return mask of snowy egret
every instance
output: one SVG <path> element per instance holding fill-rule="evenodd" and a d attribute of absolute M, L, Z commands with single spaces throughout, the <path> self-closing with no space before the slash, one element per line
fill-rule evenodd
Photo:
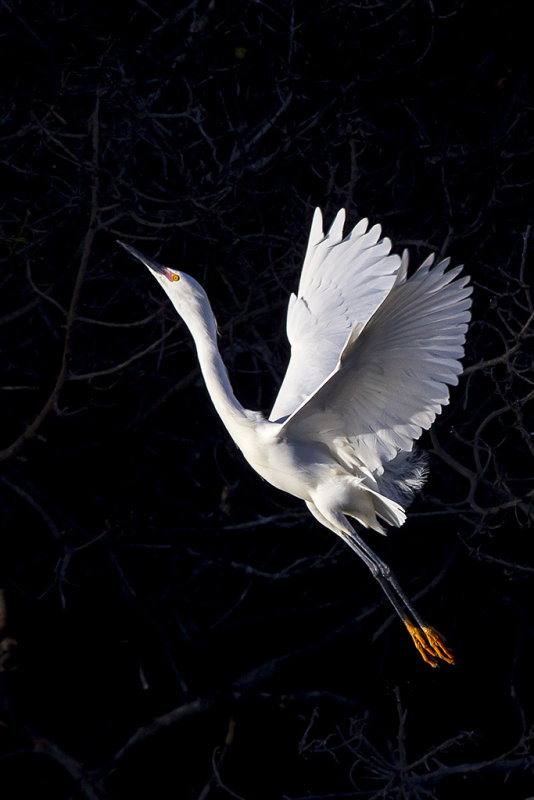
<path fill-rule="evenodd" d="M 344 237 L 345 211 L 340 210 L 325 236 L 320 208 L 315 210 L 297 294 L 290 295 L 287 317 L 287 334 L 292 349 L 289 364 L 269 417 L 243 407 L 236 398 L 218 348 L 216 322 L 207 295 L 196 280 L 184 272 L 158 264 L 124 243 L 119 243 L 146 266 L 161 285 L 193 336 L 206 387 L 222 422 L 250 465 L 270 484 L 303 500 L 313 516 L 350 546 L 372 572 L 405 625 L 423 659 L 433 667 L 441 660 L 453 664 L 453 657 L 440 634 L 421 619 L 391 571 L 355 530 L 346 517 L 383 534 L 382 522 L 400 527 L 406 519 L 405 509 L 415 492 L 424 482 L 426 471 L 424 455 L 414 452 L 413 445 L 449 401 L 449 386 L 458 382 L 471 306 L 469 276 L 460 276 L 461 266 L 448 270 L 449 258 L 434 265 L 432 255 L 408 278 L 408 254 L 391 255 L 391 240 L 381 237 L 381 227 L 363 219 Z"/>

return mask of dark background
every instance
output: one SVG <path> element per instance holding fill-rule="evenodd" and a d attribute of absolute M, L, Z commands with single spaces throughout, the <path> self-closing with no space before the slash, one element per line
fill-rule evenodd
<path fill-rule="evenodd" d="M 459 798 L 489 795 L 521 799 L 534 795 L 532 673 L 532 423 L 527 404 L 533 395 L 531 229 L 534 137 L 531 28 L 516 2 L 222 2 L 12 2 L 1 3 L 0 234 L 1 443 L 0 504 L 0 796 L 68 799 L 204 798 Z M 465 265 L 474 282 L 474 316 L 467 342 L 466 374 L 423 446 L 430 452 L 431 475 L 402 529 L 366 538 L 395 570 L 424 617 L 444 632 L 458 663 L 433 670 L 423 663 L 373 578 L 349 550 L 312 520 L 301 503 L 263 483 L 245 464 L 217 418 L 201 381 L 190 336 L 156 282 L 114 242 L 119 237 L 163 262 L 187 270 L 206 286 L 219 322 L 221 350 L 239 398 L 248 407 L 269 410 L 287 360 L 284 320 L 288 293 L 296 287 L 314 205 L 321 205 L 328 221 L 345 206 L 351 226 L 363 215 L 381 223 L 399 252 L 408 245 L 415 263 L 433 250 Z"/>

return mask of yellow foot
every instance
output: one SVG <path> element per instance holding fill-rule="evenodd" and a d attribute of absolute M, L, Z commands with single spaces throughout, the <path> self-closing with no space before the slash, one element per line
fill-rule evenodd
<path fill-rule="evenodd" d="M 415 625 L 405 617 L 404 623 L 413 640 L 416 647 L 425 662 L 433 667 L 437 667 L 440 659 L 450 664 L 454 664 L 454 657 L 452 653 L 446 646 L 443 638 L 441 634 L 430 626 L 424 626 L 420 627 Z"/>

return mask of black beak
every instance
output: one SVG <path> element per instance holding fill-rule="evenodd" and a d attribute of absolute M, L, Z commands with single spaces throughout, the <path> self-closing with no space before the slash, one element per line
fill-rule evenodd
<path fill-rule="evenodd" d="M 157 273 L 161 274 L 165 274 L 165 268 L 157 262 L 152 260 L 147 259 L 144 255 L 131 246 L 117 239 L 117 243 L 120 245 L 135 258 L 152 270 Z"/>

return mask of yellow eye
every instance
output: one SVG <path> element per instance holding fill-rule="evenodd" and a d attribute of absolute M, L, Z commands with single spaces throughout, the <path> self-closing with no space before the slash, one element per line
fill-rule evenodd
<path fill-rule="evenodd" d="M 175 274 L 173 274 L 172 277 L 172 281 L 174 281 L 175 282 L 180 280 L 180 279 L 179 275 Z"/>

